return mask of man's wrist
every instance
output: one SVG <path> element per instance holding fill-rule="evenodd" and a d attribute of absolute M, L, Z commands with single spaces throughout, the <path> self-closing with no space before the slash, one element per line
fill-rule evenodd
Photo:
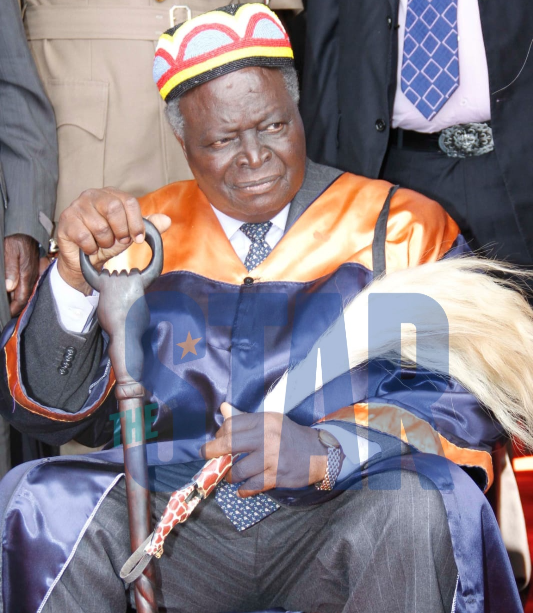
<path fill-rule="evenodd" d="M 316 488 L 323 491 L 328 491 L 332 490 L 341 471 L 344 455 L 340 444 L 336 437 L 326 430 L 316 429 L 319 442 L 324 448 L 327 454 L 325 471 L 323 479 L 315 484 Z"/>
<path fill-rule="evenodd" d="M 81 270 L 72 270 L 65 262 L 63 258 L 59 254 L 57 265 L 57 270 L 63 281 L 86 296 L 90 295 L 92 293 L 92 289 L 83 276 Z"/>
<path fill-rule="evenodd" d="M 312 485 L 323 480 L 326 474 L 327 468 L 327 451 L 319 440 L 318 431 L 314 428 L 310 428 L 311 431 L 312 441 L 310 452 L 310 467 L 309 484 Z"/>
<path fill-rule="evenodd" d="M 59 274 L 57 262 L 51 265 L 51 268 L 49 280 L 53 298 L 55 302 L 60 323 L 66 331 L 78 334 L 84 333 L 92 324 L 94 312 L 98 303 L 98 295 L 86 296 L 67 283 Z"/>

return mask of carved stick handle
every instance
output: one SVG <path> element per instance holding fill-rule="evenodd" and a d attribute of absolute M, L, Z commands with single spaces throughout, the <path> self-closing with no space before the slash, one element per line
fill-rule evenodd
<path fill-rule="evenodd" d="M 131 548 L 135 552 L 151 533 L 151 509 L 145 446 L 144 409 L 143 404 L 144 390 L 135 378 L 141 379 L 143 357 L 141 341 L 142 335 L 149 323 L 149 313 L 144 298 L 144 291 L 161 273 L 163 265 L 162 242 L 158 230 L 146 219 L 146 239 L 152 249 L 152 259 L 146 270 L 140 272 L 134 269 L 130 273 L 110 274 L 105 270 L 99 273 L 95 270 L 87 256 L 80 251 L 80 264 L 85 278 L 92 287 L 101 293 L 97 313 L 100 324 L 110 337 L 109 353 L 117 382 L 115 394 L 118 399 L 123 443 Z M 135 582 L 135 597 L 137 613 L 157 613 L 155 593 L 155 579 L 153 567 L 149 565 Z M 126 322 L 131 308 L 136 309 L 137 318 L 126 334 Z M 134 416 L 141 421 L 132 431 L 128 432 Z M 140 440 L 131 440 L 133 431 L 140 433 Z"/>

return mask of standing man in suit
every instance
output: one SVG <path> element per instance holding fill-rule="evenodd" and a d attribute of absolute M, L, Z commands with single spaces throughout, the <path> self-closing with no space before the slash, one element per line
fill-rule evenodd
<path fill-rule="evenodd" d="M 57 147 L 54 114 L 42 87 L 26 41 L 17 0 L 6 0 L 2 5 L 0 29 L 0 225 L 4 248 L 0 250 L 0 270 L 5 272 L 5 291 L 0 291 L 0 328 L 4 327 L 12 316 L 18 315 L 27 302 L 39 271 L 39 244 L 46 252 L 51 231 L 58 174 L 57 161 Z M 0 421 L 0 479 L 9 468 L 9 428 L 5 422 Z"/>
<path fill-rule="evenodd" d="M 533 176 L 529 168 L 533 158 L 533 141 L 528 127 L 533 124 L 533 5 L 525 0 L 511 4 L 470 0 L 357 0 L 308 0 L 307 7 L 308 36 L 302 105 L 310 158 L 370 177 L 380 177 L 416 190 L 438 201 L 455 219 L 474 248 L 485 247 L 494 256 L 527 266 L 533 263 Z"/>

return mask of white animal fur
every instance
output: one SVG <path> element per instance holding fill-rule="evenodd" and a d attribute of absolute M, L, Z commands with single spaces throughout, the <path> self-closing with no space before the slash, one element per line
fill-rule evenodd
<path fill-rule="evenodd" d="M 533 311 L 515 283 L 501 279 L 503 274 L 529 275 L 506 264 L 472 257 L 443 260 L 391 273 L 374 281 L 345 308 L 343 313 L 351 369 L 377 356 L 408 360 L 436 373 L 449 374 L 480 400 L 511 436 L 517 438 L 529 447 L 533 447 Z M 436 300 L 447 315 L 448 325 L 442 326 L 431 319 L 422 303 L 414 299 L 402 321 L 408 322 L 417 321 L 417 328 L 402 329 L 401 357 L 397 353 L 398 328 L 384 320 L 377 338 L 372 338 L 372 356 L 368 355 L 368 298 L 371 293 L 404 293 L 423 294 Z M 307 386 L 291 386 L 289 406 L 285 406 L 288 378 L 286 373 L 265 398 L 264 411 L 289 411 L 305 399 L 297 391 Z M 297 381 L 304 361 L 293 368 L 290 381 Z M 449 362 L 442 357 L 449 341 Z M 418 356 L 416 349 L 418 335 Z"/>

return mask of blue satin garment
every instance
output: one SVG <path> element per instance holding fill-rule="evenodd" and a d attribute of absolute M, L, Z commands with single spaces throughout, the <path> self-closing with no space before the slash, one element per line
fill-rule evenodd
<path fill-rule="evenodd" d="M 168 273 L 153 284 L 147 297 L 151 315 L 150 326 L 143 339 L 145 366 L 142 379 L 147 394 L 153 439 L 147 447 L 152 487 L 156 486 L 158 465 L 198 461 L 200 447 L 213 437 L 222 420 L 218 406 L 226 400 L 245 412 L 259 411 L 265 394 L 289 366 L 299 362 L 342 312 L 342 307 L 371 281 L 371 272 L 357 264 L 345 264 L 330 276 L 311 283 L 270 282 L 237 287 L 183 272 Z M 71 553 L 89 517 L 121 469 L 121 449 L 117 448 L 87 457 L 45 462 L 33 467 L 16 486 L 6 511 L 3 533 L 2 584 L 5 613 L 36 612 Z M 396 405 L 427 421 L 449 440 L 461 446 L 486 450 L 501 436 L 501 431 L 470 394 L 449 378 L 435 376 L 420 369 L 408 379 L 397 365 L 378 360 L 328 383 L 318 399 L 313 395 L 316 369 L 311 360 L 308 398 L 288 414 L 297 422 L 308 426 L 336 410 L 356 402 L 385 402 Z M 460 468 L 436 456 L 416 455 L 413 467 L 430 478 L 441 491 L 446 506 L 460 577 L 456 611 L 521 611 L 507 556 L 495 520 L 480 489 Z M 324 380 L 347 361 L 346 339 L 339 336 L 320 347 Z M 323 500 L 313 487 L 300 490 L 277 490 L 272 494 L 285 504 L 312 504 Z M 102 425 L 113 418 L 117 406 L 109 397 L 98 413 Z M 83 411 L 88 411 L 102 394 L 102 380 L 92 389 Z M 341 486 L 356 488 L 364 472 L 347 479 Z M 391 469 L 392 464 L 378 463 L 372 467 L 372 474 Z M 189 336 L 195 341 L 194 351 L 186 352 L 182 345 Z M 135 326 L 136 315 L 133 307 L 128 325 Z M 484 560 L 486 551 L 491 551 L 491 560 Z"/>

